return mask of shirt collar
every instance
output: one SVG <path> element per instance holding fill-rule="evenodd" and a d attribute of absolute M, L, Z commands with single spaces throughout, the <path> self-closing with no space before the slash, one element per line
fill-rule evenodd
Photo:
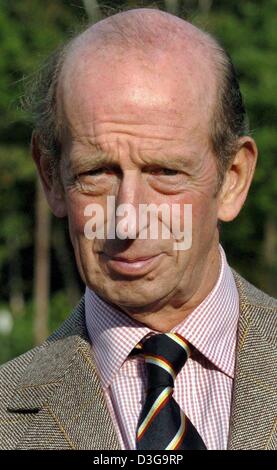
<path fill-rule="evenodd" d="M 139 341 L 152 330 L 129 317 L 119 309 L 105 301 L 87 287 L 85 294 L 85 302 L 86 324 L 89 336 L 91 341 L 96 363 L 104 389 L 109 386 L 120 368 L 129 355 L 132 350 Z"/>
<path fill-rule="evenodd" d="M 218 279 L 213 289 L 195 310 L 181 323 L 172 330 L 181 334 L 199 351 L 218 368 L 230 377 L 234 376 L 236 334 L 239 311 L 239 303 L 238 294 L 231 270 L 227 263 L 224 251 L 220 245 L 221 265 Z M 85 302 L 86 324 L 94 353 L 97 366 L 104 389 L 109 386 L 134 347 L 143 337 L 154 331 L 129 317 L 118 308 L 105 301 L 87 287 L 85 294 Z"/>
<path fill-rule="evenodd" d="M 184 321 L 175 327 L 172 331 L 177 332 L 187 339 L 195 348 L 224 373 L 234 379 L 236 338 L 239 314 L 239 296 L 232 272 L 227 262 L 223 248 L 220 245 L 221 265 L 220 272 L 216 283 L 214 287 L 208 295 L 193 311 Z"/>

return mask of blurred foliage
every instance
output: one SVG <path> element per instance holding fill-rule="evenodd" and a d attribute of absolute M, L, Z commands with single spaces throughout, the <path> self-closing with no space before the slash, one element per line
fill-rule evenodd
<path fill-rule="evenodd" d="M 28 120 L 20 105 L 25 77 L 30 80 L 45 56 L 74 32 L 87 20 L 82 0 L 71 2 L 63 0 L 1 0 L 0 5 L 0 141 L 0 180 L 1 194 L 0 217 L 0 289 L 1 307 L 10 310 L 15 319 L 13 331 L 8 336 L 0 335 L 0 363 L 21 353 L 33 346 L 33 287 L 35 172 L 29 149 L 31 131 Z M 250 120 L 253 135 L 258 144 L 260 157 L 254 181 L 244 208 L 236 221 L 221 227 L 222 242 L 227 252 L 230 264 L 257 286 L 276 296 L 277 261 L 276 256 L 276 208 L 277 180 L 275 160 L 277 152 L 276 128 L 277 120 L 277 89 L 276 85 L 277 67 L 277 0 L 245 0 L 241 2 L 217 0 L 180 0 L 168 2 L 140 2 L 130 0 L 127 4 L 132 7 L 158 5 L 164 9 L 170 5 L 171 11 L 184 16 L 217 36 L 231 55 L 237 69 Z M 51 251 L 51 278 L 50 331 L 57 327 L 67 315 L 74 303 L 68 294 L 71 290 L 73 276 L 66 278 L 66 274 L 75 268 L 73 254 L 68 255 L 71 246 L 68 241 L 61 246 L 68 247 L 59 258 L 54 242 Z M 104 3 L 98 2 L 103 13 L 106 8 L 123 6 L 125 2 L 108 0 Z M 62 221 L 52 221 L 52 236 L 64 240 L 58 231 Z M 19 312 L 13 311 L 13 305 L 21 305 Z M 65 256 L 68 260 L 65 268 Z M 76 274 L 76 283 L 80 282 Z"/>
<path fill-rule="evenodd" d="M 276 52 L 277 40 L 277 0 L 270 0 L 264 2 L 248 0 L 241 2 L 227 1 L 229 2 L 217 1 L 211 2 L 211 10 L 205 15 L 196 15 L 195 22 L 203 26 L 216 35 L 230 54 L 237 70 L 242 91 L 249 117 L 251 130 L 259 149 L 259 158 L 253 183 L 245 206 L 235 221 L 222 227 L 222 241 L 228 254 L 228 258 L 232 265 L 236 268 L 252 282 L 273 295 L 277 294 L 276 281 L 277 270 L 276 243 L 277 229 L 276 224 L 277 208 L 276 204 L 277 194 L 277 169 L 276 165 L 277 143 L 276 136 L 277 114 L 277 86 L 276 82 L 277 66 L 277 56 Z"/>
<path fill-rule="evenodd" d="M 5 335 L 0 330 L 0 364 L 5 362 L 11 358 L 16 357 L 34 346 L 33 339 L 33 325 L 34 309 L 32 300 L 29 300 L 26 305 L 23 314 L 13 319 L 13 329 L 9 335 Z M 53 331 L 58 328 L 68 315 L 72 307 L 65 293 L 60 291 L 55 293 L 51 296 L 50 307 L 50 311 L 55 312 L 55 314 L 50 317 L 49 326 L 50 331 Z M 0 306 L 0 317 L 1 315 L 1 310 L 7 307 L 4 305 Z"/>

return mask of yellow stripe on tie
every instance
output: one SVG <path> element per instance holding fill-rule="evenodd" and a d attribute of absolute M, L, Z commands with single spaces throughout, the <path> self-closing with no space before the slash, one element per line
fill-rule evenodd
<path fill-rule="evenodd" d="M 164 368 L 162 369 L 166 370 L 172 377 L 174 381 L 176 377 L 176 374 L 174 370 L 170 364 L 161 358 L 157 358 L 159 357 L 153 355 L 149 355 L 145 354 L 145 361 L 148 363 L 150 363 L 158 366 Z"/>
<path fill-rule="evenodd" d="M 186 431 L 186 418 L 184 414 L 180 410 L 181 420 L 181 424 L 179 429 L 176 435 L 175 436 L 168 445 L 165 450 L 174 450 L 178 448 L 183 439 L 184 435 Z"/>
<path fill-rule="evenodd" d="M 157 398 L 153 404 L 150 410 L 144 420 L 141 424 L 137 432 L 137 439 L 139 440 L 142 436 L 156 415 L 157 413 L 164 403 L 172 393 L 172 387 L 166 387 Z"/>
<path fill-rule="evenodd" d="M 183 348 L 186 351 L 188 358 L 191 354 L 191 350 L 189 346 L 186 341 L 179 336 L 179 335 L 172 333 L 166 333 L 166 334 L 169 338 L 173 340 Z"/>

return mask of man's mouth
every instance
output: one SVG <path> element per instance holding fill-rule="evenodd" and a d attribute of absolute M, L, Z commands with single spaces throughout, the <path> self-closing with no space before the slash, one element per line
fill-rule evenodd
<path fill-rule="evenodd" d="M 162 252 L 156 255 L 152 255 L 140 257 L 133 257 L 113 256 L 106 255 L 105 253 L 101 253 L 106 262 L 109 268 L 123 275 L 143 275 L 150 271 L 159 261 L 162 255 Z"/>

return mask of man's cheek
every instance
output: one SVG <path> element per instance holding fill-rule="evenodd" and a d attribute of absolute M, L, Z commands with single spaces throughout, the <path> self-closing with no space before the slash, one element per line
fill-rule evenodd
<path fill-rule="evenodd" d="M 86 219 L 84 215 L 80 209 L 76 210 L 72 210 L 68 212 L 68 216 L 70 232 L 71 232 L 72 236 L 76 236 L 84 235 L 84 228 L 86 221 Z"/>
<path fill-rule="evenodd" d="M 180 214 L 180 226 L 185 230 L 189 223 L 190 216 L 192 220 L 192 230 L 194 230 L 194 226 L 198 226 L 207 210 L 206 206 L 202 207 L 198 197 L 194 194 L 189 194 L 179 202 L 180 207 L 179 211 L 176 212 Z"/>
<path fill-rule="evenodd" d="M 203 200 L 202 204 L 194 204 L 193 208 L 192 217 L 192 234 L 193 240 L 198 239 L 200 243 L 205 243 L 205 240 L 209 239 L 213 236 L 217 226 L 217 215 L 216 208 L 212 204 L 206 203 Z"/>
<path fill-rule="evenodd" d="M 77 234 L 79 235 L 84 234 L 84 229 L 87 219 L 85 215 L 85 209 L 88 203 L 86 199 L 81 197 L 76 198 L 76 195 L 69 195 L 67 198 L 67 208 L 68 218 L 70 230 L 72 234 Z"/>

